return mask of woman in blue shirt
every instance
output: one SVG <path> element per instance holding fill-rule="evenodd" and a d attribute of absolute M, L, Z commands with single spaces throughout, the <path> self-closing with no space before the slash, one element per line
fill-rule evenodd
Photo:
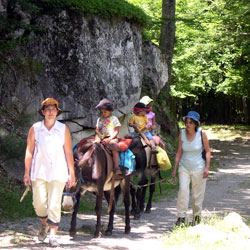
<path fill-rule="evenodd" d="M 200 219 L 206 184 L 206 181 L 209 174 L 210 163 L 211 153 L 208 138 L 205 132 L 199 128 L 199 122 L 200 116 L 197 112 L 193 111 L 189 111 L 187 115 L 182 119 L 184 119 L 186 128 L 181 130 L 179 135 L 178 148 L 177 153 L 175 159 L 175 165 L 172 174 L 173 179 L 176 175 L 177 169 L 179 164 L 179 190 L 178 195 L 177 206 L 178 218 L 175 224 L 177 226 L 185 222 L 185 220 L 188 208 L 190 188 L 189 187 L 191 182 L 192 188 L 191 193 L 192 197 L 193 225 L 200 223 Z M 202 157 L 202 151 L 204 147 L 206 154 L 206 161 Z"/>

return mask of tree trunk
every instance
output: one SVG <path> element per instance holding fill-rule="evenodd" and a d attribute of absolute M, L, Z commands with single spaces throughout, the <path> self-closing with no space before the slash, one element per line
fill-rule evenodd
<path fill-rule="evenodd" d="M 169 76 L 167 89 L 169 92 L 171 80 L 172 62 L 173 54 L 174 50 L 175 34 L 176 27 L 175 29 L 175 12 L 176 0 L 163 0 L 162 3 L 162 23 L 160 39 L 160 48 L 167 62 L 168 68 L 168 72 Z"/>
<path fill-rule="evenodd" d="M 157 99 L 159 100 L 158 103 L 160 108 L 159 113 L 159 123 L 162 129 L 167 132 L 170 136 L 174 137 L 177 136 L 178 130 L 178 124 L 176 118 L 176 114 L 170 111 L 170 107 L 169 94 L 170 90 L 171 76 L 172 62 L 174 46 L 175 36 L 175 10 L 176 0 L 162 0 L 162 23 L 160 41 L 160 48 L 165 59 L 167 63 L 168 69 L 168 80 L 165 86 L 161 91 Z"/>

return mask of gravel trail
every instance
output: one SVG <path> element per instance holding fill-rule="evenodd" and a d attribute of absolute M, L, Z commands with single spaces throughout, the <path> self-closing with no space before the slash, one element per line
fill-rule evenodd
<path fill-rule="evenodd" d="M 77 234 L 75 238 L 71 239 L 68 233 L 70 221 L 70 216 L 63 216 L 58 235 L 61 246 L 56 249 L 70 249 L 74 250 L 79 249 L 115 249 L 124 250 L 131 249 L 135 250 L 156 249 L 164 249 L 161 238 L 166 234 L 170 233 L 176 218 L 176 197 L 172 200 L 165 199 L 160 202 L 154 204 L 150 214 L 143 214 L 139 221 L 135 220 L 131 217 L 131 232 L 128 236 L 124 234 L 124 223 L 123 208 L 120 206 L 115 217 L 113 235 L 109 237 L 104 236 L 98 239 L 93 238 L 95 227 L 96 217 L 93 213 L 85 215 L 79 214 L 77 221 Z M 203 215 L 217 214 L 222 215 L 233 211 L 239 213 L 243 218 L 243 220 L 250 220 L 250 162 L 249 158 L 250 148 L 250 139 L 229 141 L 210 140 L 213 157 L 212 161 L 218 166 L 217 170 L 211 173 L 207 183 L 205 198 L 203 205 Z M 36 235 L 40 224 L 37 218 L 27 218 L 24 220 L 15 221 L 15 223 L 7 222 L 0 225 L 0 249 L 48 249 L 48 238 L 43 244 L 38 241 Z M 107 228 L 108 217 L 105 210 L 102 218 L 103 230 Z M 191 209 L 187 219 L 192 220 Z"/>

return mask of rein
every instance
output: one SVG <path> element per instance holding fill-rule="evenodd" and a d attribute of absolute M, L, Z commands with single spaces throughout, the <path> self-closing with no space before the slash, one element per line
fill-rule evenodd
<path fill-rule="evenodd" d="M 155 184 L 164 182 L 171 185 L 177 185 L 178 182 L 175 177 L 174 179 L 170 177 L 167 177 L 163 179 L 152 183 L 141 185 L 136 185 L 131 182 L 130 183 L 133 187 L 137 188 L 140 187 L 138 188 L 142 187 L 145 187 Z"/>

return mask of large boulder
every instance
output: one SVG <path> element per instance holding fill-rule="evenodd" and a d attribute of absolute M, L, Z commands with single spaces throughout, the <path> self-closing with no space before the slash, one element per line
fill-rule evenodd
<path fill-rule="evenodd" d="M 32 114 L 32 123 L 42 118 L 37 114 L 41 101 L 47 97 L 53 97 L 57 99 L 63 112 L 57 119 L 66 122 L 73 134 L 74 143 L 84 136 L 93 132 L 99 114 L 95 107 L 100 100 L 105 97 L 113 101 L 116 115 L 125 121 L 120 134 L 124 135 L 127 131 L 127 118 L 133 107 L 140 97 L 143 82 L 147 82 L 157 94 L 166 83 L 168 78 L 167 65 L 163 59 L 159 49 L 154 45 L 142 39 L 142 27 L 138 24 L 115 18 L 108 20 L 96 15 L 87 15 L 79 12 L 66 10 L 60 12 L 34 17 L 22 12 L 19 7 L 13 10 L 27 24 L 36 25 L 43 28 L 24 33 L 27 39 L 27 44 L 18 47 L 13 55 L 8 58 L 2 83 L 1 103 L 13 105 L 26 112 Z M 27 67 L 15 68 L 17 58 Z M 19 28 L 13 34 L 13 38 L 18 34 L 22 34 L 23 30 Z"/>

